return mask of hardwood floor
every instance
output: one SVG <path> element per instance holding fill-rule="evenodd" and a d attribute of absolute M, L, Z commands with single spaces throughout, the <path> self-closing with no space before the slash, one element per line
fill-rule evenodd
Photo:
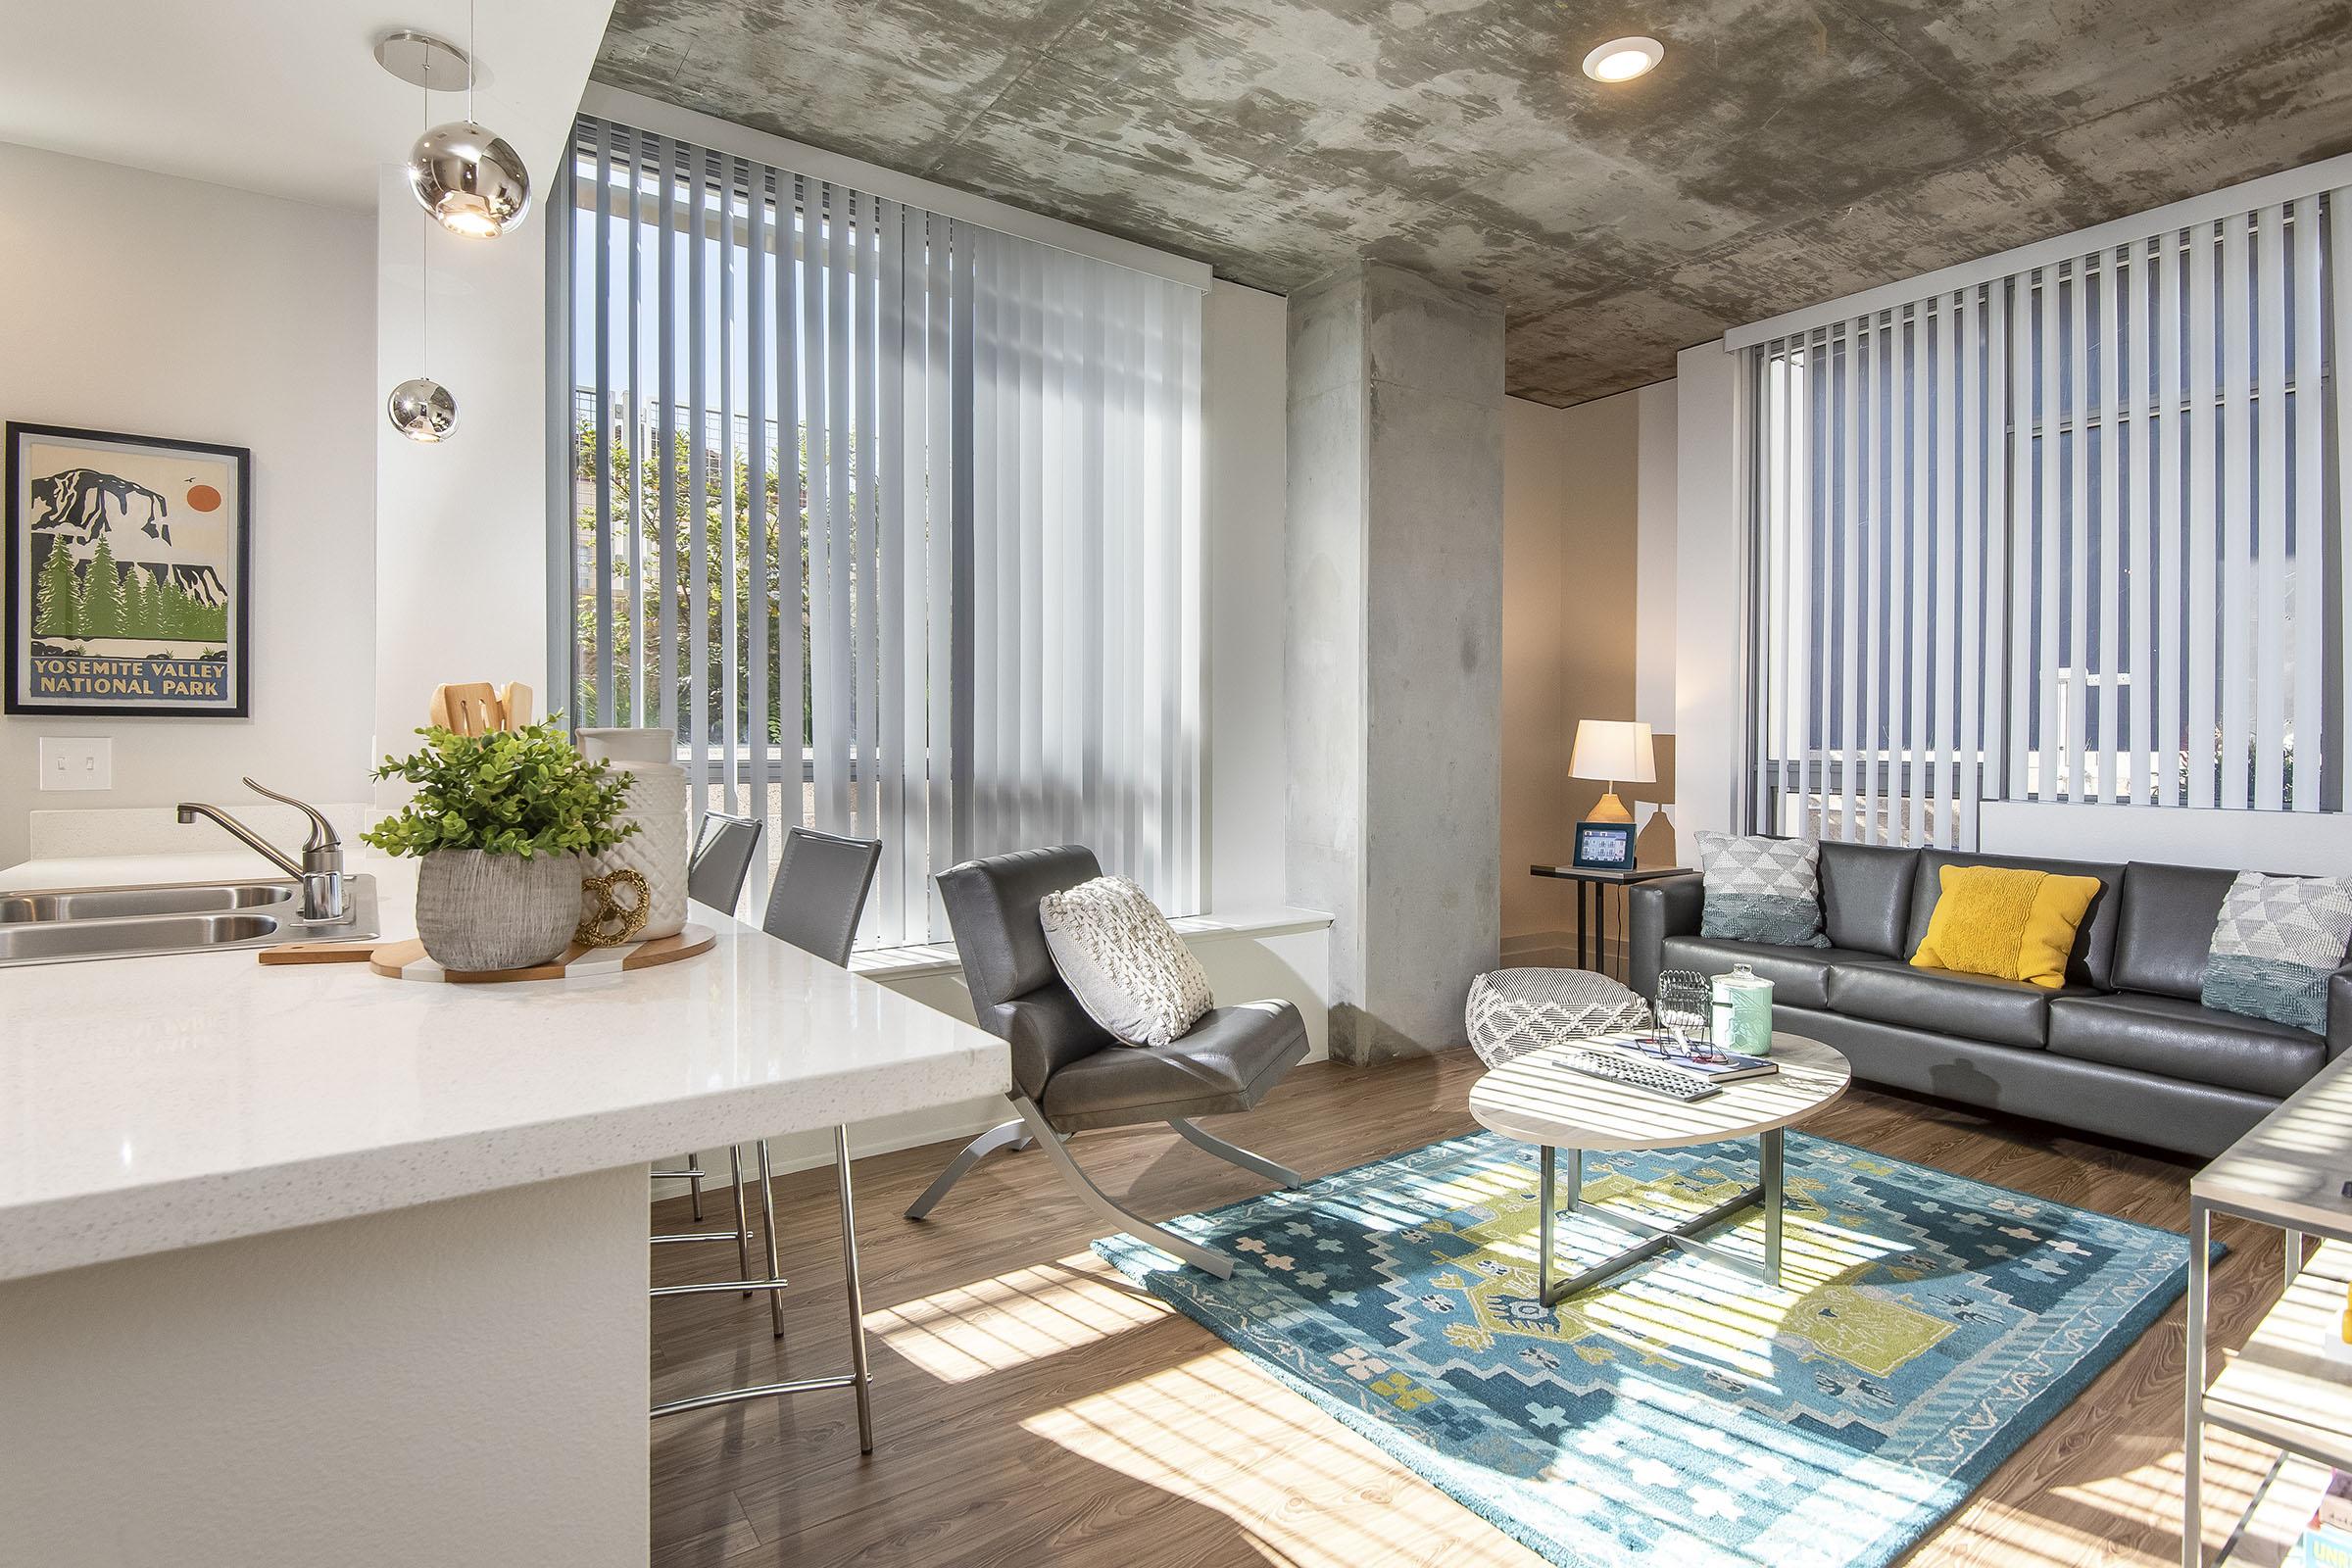
<path fill-rule="evenodd" d="M 989 1156 L 923 1224 L 900 1214 L 954 1151 L 940 1145 L 858 1161 L 859 1234 L 875 1380 L 876 1452 L 861 1458 L 848 1394 L 807 1395 L 666 1418 L 651 1429 L 656 1565 L 782 1563 L 1155 1568 L 1159 1565 L 1534 1564 L 1538 1559 L 1102 1263 L 1088 1248 L 1098 1229 L 1036 1153 Z M 2030 1568 L 2178 1564 L 2183 1315 L 2179 1304 L 1906 1560 L 1914 1565 Z M 1804 1129 L 1941 1169 L 2175 1230 L 2185 1228 L 2188 1166 L 1928 1102 L 1859 1089 Z M 829 1168 L 777 1179 L 788 1303 L 786 1341 L 771 1339 L 765 1303 L 725 1295 L 655 1302 L 654 1396 L 845 1370 L 849 1351 Z M 1372 1069 L 1301 1067 L 1253 1115 L 1215 1124 L 1238 1140 L 1315 1176 L 1470 1130 L 1463 1098 L 1479 1066 L 1467 1054 Z M 1102 1185 L 1151 1216 L 1217 1205 L 1263 1186 L 1162 1130 L 1085 1135 L 1078 1152 Z M 2278 1292 L 2278 1233 L 2224 1220 L 2216 1234 L 2232 1249 L 2214 1274 L 2215 1344 L 2235 1347 Z M 2216 1546 L 2271 1456 L 2216 1432 L 2209 1440 L 2208 1544 Z M 734 1262 L 725 1246 L 656 1249 L 658 1283 L 707 1277 Z M 656 1229 L 690 1228 L 684 1199 L 658 1205 Z"/>

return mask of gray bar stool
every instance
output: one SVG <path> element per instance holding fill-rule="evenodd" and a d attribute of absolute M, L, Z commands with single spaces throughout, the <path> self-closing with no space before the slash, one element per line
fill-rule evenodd
<path fill-rule="evenodd" d="M 846 966 L 878 863 L 881 842 L 850 838 L 794 827 L 788 830 L 762 926 L 768 934 L 836 966 Z M 870 1371 L 862 1319 L 862 1298 L 857 1250 L 852 1175 L 846 1125 L 834 1127 L 835 1163 L 854 1370 L 850 1375 L 787 1381 L 699 1395 L 654 1406 L 655 1417 L 749 1399 L 846 1387 L 855 1389 L 861 1453 L 871 1453 Z M 768 1291 L 775 1335 L 782 1337 L 781 1278 L 768 1141 L 760 1138 L 756 1145 L 766 1250 L 767 1277 L 654 1288 L 653 1297 L 760 1290 Z M 731 1152 L 740 1171 L 740 1152 Z"/>

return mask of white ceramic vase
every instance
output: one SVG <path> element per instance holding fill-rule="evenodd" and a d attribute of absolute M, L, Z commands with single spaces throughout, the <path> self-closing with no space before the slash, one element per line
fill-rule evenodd
<path fill-rule="evenodd" d="M 647 940 L 676 934 L 685 924 L 688 897 L 688 792 L 684 771 L 673 760 L 674 745 L 670 732 L 660 728 L 589 728 L 578 731 L 580 752 L 591 760 L 604 760 L 633 777 L 623 819 L 636 823 L 640 830 L 601 854 L 584 858 L 584 876 L 604 876 L 625 868 L 644 876 L 649 892 L 648 917 L 636 940 Z M 602 906 L 596 895 L 582 892 L 581 916 L 594 915 Z"/>

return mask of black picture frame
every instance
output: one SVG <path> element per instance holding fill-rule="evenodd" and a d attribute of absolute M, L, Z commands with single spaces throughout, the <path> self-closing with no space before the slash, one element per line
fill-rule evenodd
<path fill-rule="evenodd" d="M 248 448 L 11 419 L 5 426 L 5 509 L 0 530 L 0 593 L 5 605 L 5 685 L 0 710 L 13 716 L 250 718 L 252 644 L 252 461 Z M 65 534 L 78 534 L 66 548 L 102 539 L 125 585 L 138 578 L 137 611 L 113 610 L 146 619 L 115 636 L 62 638 L 42 649 L 40 574 Z M 73 526 L 61 527 L 63 489 L 54 482 L 72 479 Z M 90 466 L 53 466 L 76 447 L 90 451 Z M 81 559 L 74 586 L 77 608 L 86 589 L 88 559 Z M 80 689 L 45 696 L 35 686 L 67 680 Z M 192 475 L 172 496 L 163 475 L 182 471 Z M 90 652 L 101 641 L 124 644 L 120 652 Z M 172 538 L 174 516 L 183 517 L 180 543 Z M 144 480 L 111 471 L 130 466 Z M 31 452 L 46 449 L 36 475 Z M 32 489 L 46 481 L 52 487 L 36 498 Z"/>
<path fill-rule="evenodd" d="M 1630 823 L 1585 821 L 1576 825 L 1572 864 L 1576 869 L 1627 871 L 1635 867 L 1635 826 Z"/>

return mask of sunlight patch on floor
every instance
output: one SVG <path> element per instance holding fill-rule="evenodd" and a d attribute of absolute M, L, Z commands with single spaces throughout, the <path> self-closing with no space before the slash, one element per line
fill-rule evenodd
<path fill-rule="evenodd" d="M 2137 1526 L 2166 1537 L 2169 1551 L 2146 1556 L 2150 1563 L 2178 1562 L 2177 1544 L 2181 1522 L 2184 1466 L 2182 1453 L 2176 1448 L 2149 1462 L 2109 1476 L 2050 1488 L 2050 1495 L 2099 1511 L 2122 1528 Z M 2217 1547 L 2262 1487 L 2278 1451 L 2230 1432 L 2207 1428 L 2203 1470 L 2204 1532 L 2209 1545 Z"/>
<path fill-rule="evenodd" d="M 1980 1499 L 1945 1521 L 1927 1541 L 1905 1568 L 1926 1568 L 1930 1565 L 1967 1564 L 1974 1568 L 2074 1568 L 2093 1562 L 2111 1568 L 2166 1568 L 2166 1557 L 2130 1551 L 2106 1534 L 2060 1522 L 2031 1510 Z M 2168 1561 L 2176 1568 L 2180 1559 L 2176 1551 Z"/>
<path fill-rule="evenodd" d="M 1398 1473 L 1388 1460 L 1310 1404 L 1264 1380 L 1239 1351 L 1226 1348 L 1029 1416 L 1022 1428 L 1091 1461 L 1227 1515 L 1271 1561 L 1305 1568 L 1356 1568 L 1365 1563 L 1421 1560 L 1440 1553 L 1450 1564 L 1531 1564 L 1531 1554 L 1418 1479 Z"/>
<path fill-rule="evenodd" d="M 899 1355 L 942 1382 L 959 1383 L 1059 1354 L 1108 1338 L 1124 1330 L 1170 1315 L 1172 1310 L 1134 1289 L 1091 1252 L 963 1285 L 865 1314 L 868 1329 Z"/>

